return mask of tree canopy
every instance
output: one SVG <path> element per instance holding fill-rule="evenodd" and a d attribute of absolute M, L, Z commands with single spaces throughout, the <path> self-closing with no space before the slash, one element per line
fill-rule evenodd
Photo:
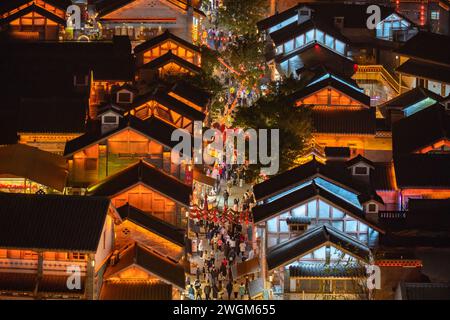
<path fill-rule="evenodd" d="M 236 112 L 234 126 L 247 129 L 250 128 L 257 129 L 279 129 L 280 143 L 280 173 L 298 165 L 297 160 L 302 153 L 309 144 L 312 134 L 313 126 L 311 118 L 311 110 L 307 107 L 294 107 L 293 102 L 289 95 L 294 89 L 296 84 L 297 90 L 301 88 L 302 84 L 293 79 L 287 79 L 284 84 L 272 83 L 269 86 L 269 93 L 261 97 L 253 106 L 246 108 L 239 108 Z M 259 173 L 260 165 L 251 165 L 248 174 L 249 180 L 255 179 Z"/>
<path fill-rule="evenodd" d="M 237 35 L 250 34 L 256 34 L 257 30 L 256 23 L 264 18 L 267 10 L 267 0 L 223 0 L 223 6 L 218 10 L 219 23 Z"/>

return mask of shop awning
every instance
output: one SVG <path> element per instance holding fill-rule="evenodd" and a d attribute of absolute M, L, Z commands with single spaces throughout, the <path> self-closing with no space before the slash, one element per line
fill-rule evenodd
<path fill-rule="evenodd" d="M 0 176 L 12 176 L 24 178 L 62 192 L 66 184 L 66 180 L 68 175 L 68 168 L 66 160 L 61 156 L 22 144 L 15 144 L 0 148 Z"/>

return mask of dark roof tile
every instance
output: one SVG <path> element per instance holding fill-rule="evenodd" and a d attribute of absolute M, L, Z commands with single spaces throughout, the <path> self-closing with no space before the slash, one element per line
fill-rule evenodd
<path fill-rule="evenodd" d="M 269 270 L 282 266 L 298 258 L 319 247 L 330 243 L 349 252 L 363 260 L 369 261 L 370 251 L 368 247 L 354 238 L 349 236 L 342 232 L 328 225 L 320 225 L 306 231 L 306 232 L 298 236 L 280 244 L 270 248 L 267 254 L 267 262 Z"/>
<path fill-rule="evenodd" d="M 44 249 L 54 251 L 96 252 L 110 204 L 109 199 L 98 197 L 52 195 L 41 195 L 0 193 L 0 243 L 0 248 Z"/>
<path fill-rule="evenodd" d="M 154 190 L 186 207 L 190 206 L 191 187 L 186 185 L 174 178 L 145 162 L 139 160 L 139 162 L 113 175 L 108 177 L 102 181 L 89 187 L 88 190 L 89 195 L 98 196 L 104 196 L 111 197 L 139 183 L 142 183 Z"/>
<path fill-rule="evenodd" d="M 184 247 L 185 242 L 184 238 L 184 234 L 185 230 L 176 227 L 156 217 L 144 212 L 139 209 L 132 206 L 128 204 L 124 205 L 124 206 L 117 208 L 117 210 L 122 219 L 125 219 L 139 225 L 140 226 L 178 245 Z"/>

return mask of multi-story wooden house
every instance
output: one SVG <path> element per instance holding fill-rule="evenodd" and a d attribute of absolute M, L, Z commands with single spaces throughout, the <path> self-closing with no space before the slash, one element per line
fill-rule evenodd
<path fill-rule="evenodd" d="M 0 226 L 0 296 L 8 298 L 29 299 L 98 299 L 102 282 L 102 277 L 110 255 L 114 247 L 114 220 L 119 216 L 107 198 L 76 196 L 50 195 L 34 195 L 4 193 L 0 195 L 0 215 L 2 222 Z"/>
<path fill-rule="evenodd" d="M 25 40 L 58 40 L 64 36 L 64 31 L 66 24 L 66 8 L 71 5 L 71 0 L 54 1 L 56 0 L 22 0 L 18 1 L 4 1 L 0 6 L 0 31 L 6 32 L 13 38 Z"/>

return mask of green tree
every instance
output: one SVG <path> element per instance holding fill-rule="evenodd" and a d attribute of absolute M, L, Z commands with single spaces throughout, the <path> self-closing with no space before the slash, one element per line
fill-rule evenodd
<path fill-rule="evenodd" d="M 219 24 L 237 35 L 252 34 L 256 34 L 257 30 L 256 23 L 264 18 L 267 11 L 267 0 L 223 0 L 223 6 L 219 9 L 218 14 Z"/>
<path fill-rule="evenodd" d="M 311 115 L 311 109 L 307 107 L 294 107 L 293 102 L 289 95 L 296 88 L 297 90 L 301 88 L 302 83 L 292 79 L 287 79 L 284 84 L 271 83 L 267 94 L 261 97 L 253 106 L 246 108 L 240 108 L 236 111 L 234 123 L 236 127 L 259 129 L 279 129 L 280 141 L 280 173 L 298 165 L 298 158 L 309 144 L 312 134 L 313 127 Z M 251 165 L 247 171 L 248 181 L 253 181 L 259 175 L 260 165 Z"/>
<path fill-rule="evenodd" d="M 266 64 L 264 54 L 264 46 L 263 42 L 257 34 L 248 34 L 247 35 L 238 37 L 235 42 L 229 44 L 223 54 L 225 60 L 237 73 L 235 74 L 236 78 L 242 82 L 242 84 L 250 88 L 256 86 L 264 73 Z"/>

